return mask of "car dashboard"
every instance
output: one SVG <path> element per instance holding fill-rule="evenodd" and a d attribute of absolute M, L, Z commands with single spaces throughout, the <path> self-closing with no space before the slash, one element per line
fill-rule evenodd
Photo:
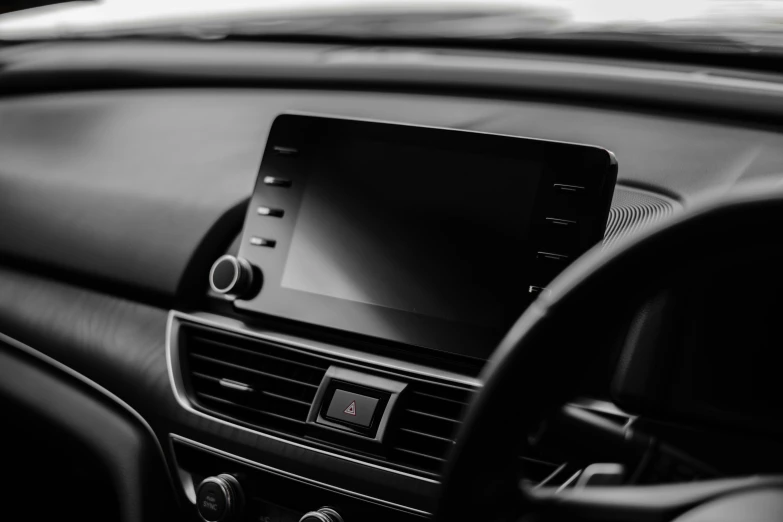
<path fill-rule="evenodd" d="M 289 300 L 281 291 L 265 297 L 285 276 L 263 248 L 286 245 L 288 231 L 250 228 L 261 219 L 282 223 L 297 207 L 266 199 L 270 185 L 299 181 L 272 161 L 301 150 L 274 138 L 282 122 L 309 118 L 436 131 L 448 135 L 504 136 L 515 150 L 534 142 L 568 147 L 552 157 L 572 158 L 585 148 L 610 153 L 591 227 L 574 257 L 591 248 L 609 250 L 678 214 L 707 195 L 722 194 L 747 181 L 777 179 L 783 171 L 783 135 L 774 123 L 781 93 L 779 78 L 678 65 L 659 67 L 630 61 L 453 49 L 232 42 L 196 43 L 118 41 L 23 44 L 0 51 L 0 315 L 0 394 L 5 404 L 21 404 L 46 421 L 41 426 L 20 413 L 5 424 L 41 443 L 51 433 L 74 439 L 107 466 L 126 471 L 108 473 L 123 520 L 152 520 L 164 513 L 188 521 L 212 512 L 216 519 L 287 521 L 327 508 L 312 520 L 337 520 L 328 508 L 346 520 L 422 520 L 435 514 L 443 471 L 470 399 L 482 388 L 481 369 L 516 317 L 568 263 L 555 270 L 544 284 L 525 279 L 511 298 L 520 308 L 489 335 L 474 335 L 460 324 L 400 323 L 387 332 L 366 317 L 389 319 L 389 311 L 344 309 L 331 301 Z M 527 482 L 567 488 L 579 473 L 556 455 L 524 455 Z M 573 405 L 621 424 L 634 417 L 612 405 L 608 388 L 599 383 Z M 670 480 L 715 475 L 712 466 L 670 455 L 683 468 L 659 473 Z M 386 165 L 415 196 L 426 188 L 389 160 Z M 446 303 L 428 305 L 440 313 L 462 297 L 450 274 Z M 367 251 L 371 235 L 351 247 L 376 263 L 383 257 Z M 341 131 L 330 130 L 317 139 L 343 143 Z M 498 167 L 475 175 L 480 182 L 497 179 Z M 407 279 L 394 297 L 427 281 Z M 465 236 L 468 248 L 486 248 L 474 234 Z M 220 281 L 220 259 L 230 263 L 228 281 Z M 327 210 L 346 189 L 324 195 Z M 487 311 L 466 299 L 471 318 Z M 323 248 L 299 258 L 318 264 Z M 367 227 L 377 207 L 359 220 Z M 335 242 L 346 229 L 333 226 Z M 459 163 L 446 170 L 456 180 Z"/>

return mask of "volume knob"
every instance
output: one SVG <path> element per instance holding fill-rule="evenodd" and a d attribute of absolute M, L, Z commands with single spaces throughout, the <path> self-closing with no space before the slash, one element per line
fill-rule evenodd
<path fill-rule="evenodd" d="M 224 255 L 215 261 L 211 269 L 209 277 L 210 286 L 216 293 L 232 295 L 239 297 L 244 297 L 248 296 L 254 286 L 254 272 L 252 267 L 248 261 L 242 258 L 231 255 Z"/>

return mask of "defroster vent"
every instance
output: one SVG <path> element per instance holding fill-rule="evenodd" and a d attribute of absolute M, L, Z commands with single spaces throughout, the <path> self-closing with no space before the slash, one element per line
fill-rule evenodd
<path fill-rule="evenodd" d="M 205 411 L 240 423 L 273 431 L 296 435 L 303 435 L 307 416 L 321 381 L 329 365 L 327 360 L 269 342 L 251 339 L 238 335 L 189 325 L 182 328 L 180 336 L 180 347 L 188 392 L 195 406 Z"/>
<path fill-rule="evenodd" d="M 406 396 L 396 423 L 396 428 L 391 444 L 389 460 L 432 474 L 438 474 L 445 463 L 453 446 L 466 409 L 474 392 L 468 389 L 447 385 L 420 382 L 411 384 L 406 392 Z"/>

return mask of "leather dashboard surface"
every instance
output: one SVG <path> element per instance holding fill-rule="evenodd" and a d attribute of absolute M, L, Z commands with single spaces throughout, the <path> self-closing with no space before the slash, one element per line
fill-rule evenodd
<path fill-rule="evenodd" d="M 401 94 L 260 90 L 200 90 L 97 91 L 0 99 L 0 223 L 0 256 L 14 257 L 128 285 L 163 296 L 173 296 L 184 283 L 185 270 L 210 229 L 232 208 L 242 203 L 251 192 L 268 129 L 274 116 L 286 109 L 452 127 L 595 144 L 614 151 L 619 161 L 619 181 L 659 188 L 687 200 L 705 190 L 725 190 L 739 180 L 783 173 L 783 136 L 772 132 L 595 108 L 516 101 Z"/>

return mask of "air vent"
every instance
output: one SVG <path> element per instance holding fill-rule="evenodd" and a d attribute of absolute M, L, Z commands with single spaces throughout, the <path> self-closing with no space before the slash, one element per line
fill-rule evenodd
<path fill-rule="evenodd" d="M 397 421 L 389 456 L 391 461 L 432 474 L 438 474 L 445 463 L 454 444 L 457 432 L 462 422 L 462 418 L 474 392 L 468 389 L 453 386 L 424 383 L 414 383 L 409 386 L 405 400 Z"/>
<path fill-rule="evenodd" d="M 394 409 L 382 446 L 365 446 L 358 458 L 356 444 L 363 442 L 324 436 L 326 431 L 308 422 L 308 416 L 326 372 L 332 365 L 371 372 L 367 369 L 323 355 L 306 352 L 290 346 L 190 322 L 180 322 L 175 338 L 181 369 L 182 384 L 191 405 L 204 413 L 258 430 L 307 441 L 311 444 L 380 465 L 437 479 L 450 453 L 467 406 L 476 390 L 466 385 L 439 383 L 399 375 L 394 377 L 408 384 Z"/>
<path fill-rule="evenodd" d="M 296 435 L 303 435 L 308 413 L 322 379 L 329 365 L 327 360 L 272 343 L 195 326 L 182 327 L 180 340 L 189 394 L 195 406 L 203 410 L 241 423 L 274 431 Z"/>

